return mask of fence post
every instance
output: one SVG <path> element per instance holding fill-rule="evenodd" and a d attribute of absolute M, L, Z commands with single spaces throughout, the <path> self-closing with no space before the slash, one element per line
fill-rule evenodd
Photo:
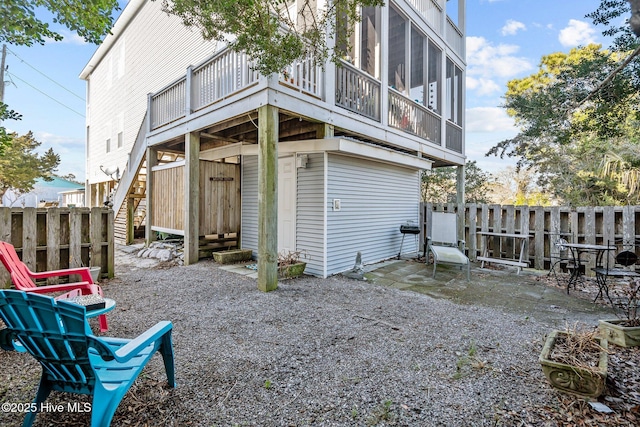
<path fill-rule="evenodd" d="M 46 246 L 47 266 L 46 268 L 48 271 L 60 269 L 60 211 L 56 208 L 48 208 L 46 214 L 46 223 L 47 237 Z M 59 284 L 59 278 L 57 277 L 47 278 L 47 284 Z"/>

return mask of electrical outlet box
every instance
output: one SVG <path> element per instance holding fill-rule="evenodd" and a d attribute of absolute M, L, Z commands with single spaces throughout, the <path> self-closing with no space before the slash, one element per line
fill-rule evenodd
<path fill-rule="evenodd" d="M 333 211 L 340 211 L 341 209 L 341 199 L 333 199 Z"/>

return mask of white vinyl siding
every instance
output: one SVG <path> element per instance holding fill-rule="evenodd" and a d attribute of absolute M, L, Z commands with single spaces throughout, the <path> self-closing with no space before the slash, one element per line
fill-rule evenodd
<path fill-rule="evenodd" d="M 324 153 L 308 154 L 308 161 L 306 167 L 297 169 L 296 243 L 296 249 L 305 252 L 307 256 L 305 273 L 323 277 L 325 261 L 324 248 Z"/>
<path fill-rule="evenodd" d="M 93 113 L 88 116 L 86 126 L 101 130 L 92 133 L 88 145 L 93 146 L 88 152 L 87 178 L 90 184 L 110 179 L 99 170 L 99 164 L 118 166 L 123 170 L 145 115 L 147 106 L 147 94 L 156 92 L 178 78 L 185 75 L 188 66 L 199 64 L 216 51 L 216 43 L 204 41 L 199 32 L 186 28 L 177 17 L 168 15 L 161 11 L 161 2 L 145 2 L 126 28 L 100 62 L 96 65 L 87 78 L 87 99 L 91 100 L 86 109 Z M 107 138 L 111 139 L 112 148 L 116 147 L 116 134 L 108 136 L 102 132 L 104 123 L 114 121 L 120 113 L 124 113 L 123 146 L 121 150 L 113 150 L 105 156 L 104 144 Z M 91 149 L 98 146 L 102 149 Z"/>
<path fill-rule="evenodd" d="M 258 160 L 257 156 L 242 156 L 242 163 L 241 196 L 242 199 L 241 206 L 241 245 L 242 249 L 252 249 L 255 255 L 257 255 L 258 249 Z"/>
<path fill-rule="evenodd" d="M 352 157 L 330 154 L 328 168 L 328 187 L 326 204 L 327 216 L 327 256 L 328 260 L 327 273 L 332 274 L 346 271 L 352 268 L 358 251 L 362 253 L 363 263 L 368 264 L 397 256 L 402 238 L 399 227 L 408 220 L 418 221 L 419 209 L 419 171 Z M 415 250 L 415 238 L 405 238 L 404 250 Z M 333 211 L 333 199 L 340 199 L 342 208 L 338 211 Z"/>

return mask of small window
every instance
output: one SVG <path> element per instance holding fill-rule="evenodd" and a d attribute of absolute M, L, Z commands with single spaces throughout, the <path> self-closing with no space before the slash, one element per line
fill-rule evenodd
<path fill-rule="evenodd" d="M 108 154 L 111 150 L 111 141 L 109 137 L 106 141 L 106 151 Z"/>
<path fill-rule="evenodd" d="M 122 148 L 123 146 L 123 132 L 119 132 L 117 136 L 117 146 L 118 148 Z"/>

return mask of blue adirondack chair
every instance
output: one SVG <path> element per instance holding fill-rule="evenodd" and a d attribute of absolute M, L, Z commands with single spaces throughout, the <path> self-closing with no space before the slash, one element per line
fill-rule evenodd
<path fill-rule="evenodd" d="M 39 388 L 34 402 L 39 409 L 52 390 L 92 395 L 91 427 L 109 426 L 118 405 L 141 371 L 157 350 L 163 357 L 169 387 L 175 387 L 173 350 L 171 339 L 172 323 L 167 321 L 160 322 L 133 340 L 116 338 L 98 337 L 93 335 L 85 317 L 85 308 L 75 304 L 32 293 L 9 290 L 0 290 L 0 315 L 7 328 L 0 330 L 0 347 L 6 350 L 27 351 L 39 361 L 43 370 Z M 26 415 L 23 426 L 32 426 L 37 413 L 31 412 Z"/>

